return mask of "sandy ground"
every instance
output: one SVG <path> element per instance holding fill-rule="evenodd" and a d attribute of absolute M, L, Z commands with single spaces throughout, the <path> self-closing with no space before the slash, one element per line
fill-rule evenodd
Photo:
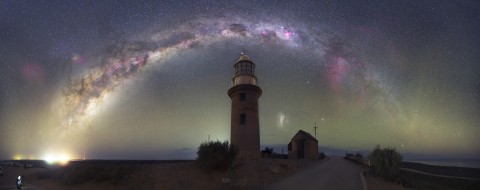
<path fill-rule="evenodd" d="M 24 189 L 41 190 L 58 190 L 63 189 L 80 190 L 84 189 L 93 190 L 140 189 L 282 189 L 294 189 L 298 186 L 308 190 L 308 187 L 326 189 L 363 189 L 360 180 L 359 173 L 361 167 L 341 158 L 332 158 L 319 161 L 298 160 L 264 159 L 256 161 L 243 161 L 233 170 L 207 173 L 197 168 L 192 162 L 144 164 L 135 165 L 133 170 L 123 179 L 119 181 L 104 181 L 100 182 L 90 181 L 73 185 L 65 185 L 63 181 L 53 176 L 57 175 L 63 168 L 32 168 L 26 169 L 19 167 L 3 166 L 5 175 L 0 177 L 0 190 L 6 190 L 15 189 L 15 180 L 18 175 L 24 175 L 26 184 Z M 385 189 L 396 190 L 405 190 L 402 186 L 375 176 L 367 174 L 365 177 L 369 190 L 381 190 Z M 106 166 L 102 165 L 101 167 L 111 170 L 112 168 L 125 167 L 125 165 Z M 53 177 L 40 177 L 46 173 L 51 174 Z M 92 170 L 90 167 L 85 170 Z"/>
<path fill-rule="evenodd" d="M 366 183 L 367 181 L 368 190 L 407 190 L 403 186 L 399 184 L 395 184 L 394 182 L 388 181 L 381 177 L 372 175 L 370 174 L 366 174 L 365 177 Z"/>
<path fill-rule="evenodd" d="M 93 167 L 78 167 L 68 170 L 64 169 L 67 167 L 40 169 L 41 168 L 28 169 L 29 172 L 23 174 L 28 179 L 29 189 L 37 189 L 41 190 L 45 189 L 54 190 L 66 189 L 77 190 L 83 189 L 94 190 L 135 189 L 263 189 L 267 186 L 276 181 L 306 168 L 322 163 L 322 161 L 296 160 L 270 159 L 262 159 L 257 161 L 243 161 L 234 169 L 221 172 L 214 172 L 208 173 L 197 168 L 192 162 L 174 163 L 139 164 L 117 165 L 102 165 Z M 100 171 L 109 174 L 113 174 L 119 168 L 129 167 L 133 169 L 125 174 L 124 178 L 120 180 L 105 180 L 100 182 L 93 180 L 71 185 L 66 185 L 64 179 L 73 175 L 75 180 L 87 177 L 88 172 L 95 172 L 102 167 L 107 169 Z M 15 181 L 13 177 L 13 180 L 5 180 L 5 184 L 13 186 Z M 79 176 L 74 173 L 81 173 Z"/>
<path fill-rule="evenodd" d="M 25 176 L 24 183 L 25 185 L 23 189 L 39 190 L 43 190 L 45 189 L 40 187 L 35 184 L 31 183 L 31 182 L 35 180 L 30 180 L 29 176 L 45 169 L 37 168 L 32 168 L 26 169 L 22 167 L 2 166 L 2 167 L 4 174 L 3 176 L 0 176 L 0 190 L 12 190 L 16 189 L 16 185 L 15 184 L 16 180 L 19 175 L 23 175 Z"/>

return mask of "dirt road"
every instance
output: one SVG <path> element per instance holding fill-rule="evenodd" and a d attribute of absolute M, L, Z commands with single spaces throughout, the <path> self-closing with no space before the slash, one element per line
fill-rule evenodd
<path fill-rule="evenodd" d="M 288 177 L 277 182 L 271 185 L 268 189 L 274 190 L 281 190 L 302 189 L 306 190 L 315 189 L 315 190 L 322 189 L 351 190 L 363 190 L 363 188 L 360 176 L 361 167 L 353 163 L 342 158 L 334 157 L 324 163 L 317 165 Z"/>

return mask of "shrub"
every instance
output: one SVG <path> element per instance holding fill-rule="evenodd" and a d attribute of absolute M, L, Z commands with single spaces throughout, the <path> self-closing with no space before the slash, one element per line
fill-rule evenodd
<path fill-rule="evenodd" d="M 376 174 L 392 180 L 398 177 L 400 164 L 402 163 L 402 156 L 397 152 L 396 152 L 395 148 L 383 148 L 382 150 L 378 144 L 375 149 L 373 151 L 368 157 L 370 161 L 371 167 L 374 173 Z"/>
<path fill-rule="evenodd" d="M 228 141 L 221 142 L 219 141 L 208 141 L 210 142 L 205 142 L 200 145 L 197 152 L 196 164 L 201 168 L 207 171 L 218 170 L 223 170 L 228 169 L 231 165 L 234 159 L 237 154 L 237 150 L 233 145 L 229 145 Z"/>
<path fill-rule="evenodd" d="M 319 158 L 320 160 L 325 158 L 325 153 L 321 152 L 319 154 Z"/>
<path fill-rule="evenodd" d="M 353 158 L 354 156 L 354 154 L 353 153 L 349 153 L 347 152 L 344 157 L 345 158 Z"/>
<path fill-rule="evenodd" d="M 358 151 L 355 155 L 355 158 L 362 159 L 363 159 L 363 155 L 359 152 Z"/>
<path fill-rule="evenodd" d="M 270 158 L 272 156 L 273 152 L 273 148 L 265 147 L 265 149 L 261 151 L 261 157 L 264 158 Z"/>

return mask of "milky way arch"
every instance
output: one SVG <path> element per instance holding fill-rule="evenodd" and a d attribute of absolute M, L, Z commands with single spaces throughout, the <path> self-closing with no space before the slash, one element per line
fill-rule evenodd
<path fill-rule="evenodd" d="M 325 59 L 326 68 L 325 77 L 328 81 L 331 89 L 337 92 L 341 90 L 341 85 L 360 86 L 355 88 L 362 94 L 365 83 L 376 84 L 373 78 L 366 76 L 367 68 L 346 45 L 341 43 L 341 38 L 336 34 L 329 32 L 329 28 L 310 28 L 300 23 L 291 24 L 280 21 L 239 18 L 218 18 L 214 19 L 200 19 L 181 24 L 176 27 L 146 35 L 140 39 L 120 43 L 108 48 L 108 53 L 97 66 L 63 88 L 60 113 L 62 119 L 60 128 L 62 132 L 68 132 L 88 125 L 89 120 L 97 111 L 108 98 L 110 94 L 116 90 L 125 82 L 133 78 L 144 70 L 148 69 L 160 64 L 177 52 L 189 49 L 193 49 L 228 40 L 246 40 L 255 45 L 260 45 L 264 43 L 270 43 L 278 46 L 294 48 L 302 48 Z M 357 82 L 348 75 L 353 72 L 358 72 L 363 82 Z M 351 85 L 352 81 L 356 85 Z"/>

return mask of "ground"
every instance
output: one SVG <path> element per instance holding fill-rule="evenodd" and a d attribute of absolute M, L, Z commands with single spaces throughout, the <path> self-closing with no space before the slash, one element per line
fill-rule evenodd
<path fill-rule="evenodd" d="M 393 190 L 404 190 L 407 189 L 402 186 L 402 185 L 394 183 L 385 179 L 382 177 L 373 175 L 373 174 L 366 172 L 365 175 L 366 182 L 368 187 L 368 190 L 386 190 L 384 189 Z"/>
<path fill-rule="evenodd" d="M 16 189 L 16 185 L 15 184 L 17 177 L 21 175 L 28 176 L 35 174 L 44 170 L 45 169 L 38 168 L 34 168 L 24 169 L 23 167 L 3 166 L 4 175 L 0 177 L 0 189 L 3 190 L 12 190 Z M 45 189 L 30 183 L 29 177 L 25 177 L 25 188 L 22 189 L 43 190 Z"/>
<path fill-rule="evenodd" d="M 197 168 L 193 161 L 86 161 L 70 163 L 66 166 L 50 166 L 43 168 L 33 168 L 25 169 L 21 167 L 3 166 L 4 176 L 0 176 L 0 190 L 6 190 L 15 189 L 16 178 L 20 175 L 24 175 L 26 185 L 24 189 L 43 190 L 57 190 L 64 189 L 79 190 L 83 189 L 94 190 L 133 189 L 234 189 L 329 189 L 362 190 L 363 186 L 360 174 L 368 169 L 363 166 L 339 157 L 329 157 L 323 160 L 313 161 L 305 160 L 265 159 L 254 161 L 241 161 L 234 169 L 220 172 L 207 172 Z M 448 179 L 401 171 L 401 178 L 407 185 L 407 189 L 401 185 L 374 175 L 370 172 L 365 172 L 365 181 L 369 190 L 378 190 L 389 189 L 393 190 L 416 189 L 474 189 L 479 186 L 480 180 Z M 428 166 L 434 169 L 430 171 L 439 171 L 443 173 L 465 175 L 469 177 L 477 178 L 480 170 L 454 167 Z M 413 169 L 421 170 L 427 166 L 413 167 Z"/>
<path fill-rule="evenodd" d="M 88 162 L 83 162 L 71 163 L 66 166 L 58 167 L 36 168 L 26 169 L 18 167 L 5 166 L 4 169 L 9 176 L 0 178 L 0 189 L 9 189 L 15 187 L 15 177 L 21 174 L 26 176 L 28 189 L 47 189 L 51 190 L 64 189 L 78 190 L 83 189 L 95 190 L 99 189 L 103 190 L 116 189 L 262 189 L 266 186 L 285 177 L 293 174 L 306 168 L 322 163 L 322 161 L 298 160 L 272 159 L 263 159 L 256 161 L 241 161 L 235 169 L 218 172 L 206 172 L 197 168 L 193 162 L 121 162 L 116 161 Z"/>
<path fill-rule="evenodd" d="M 299 172 L 276 183 L 272 184 L 268 189 L 283 189 L 287 190 L 294 189 L 302 189 L 307 190 L 312 189 L 331 189 L 354 190 L 363 190 L 363 185 L 360 176 L 361 170 L 362 172 L 362 167 L 352 162 L 339 157 L 333 157 L 324 163 L 316 165 L 310 168 L 303 171 Z"/>

